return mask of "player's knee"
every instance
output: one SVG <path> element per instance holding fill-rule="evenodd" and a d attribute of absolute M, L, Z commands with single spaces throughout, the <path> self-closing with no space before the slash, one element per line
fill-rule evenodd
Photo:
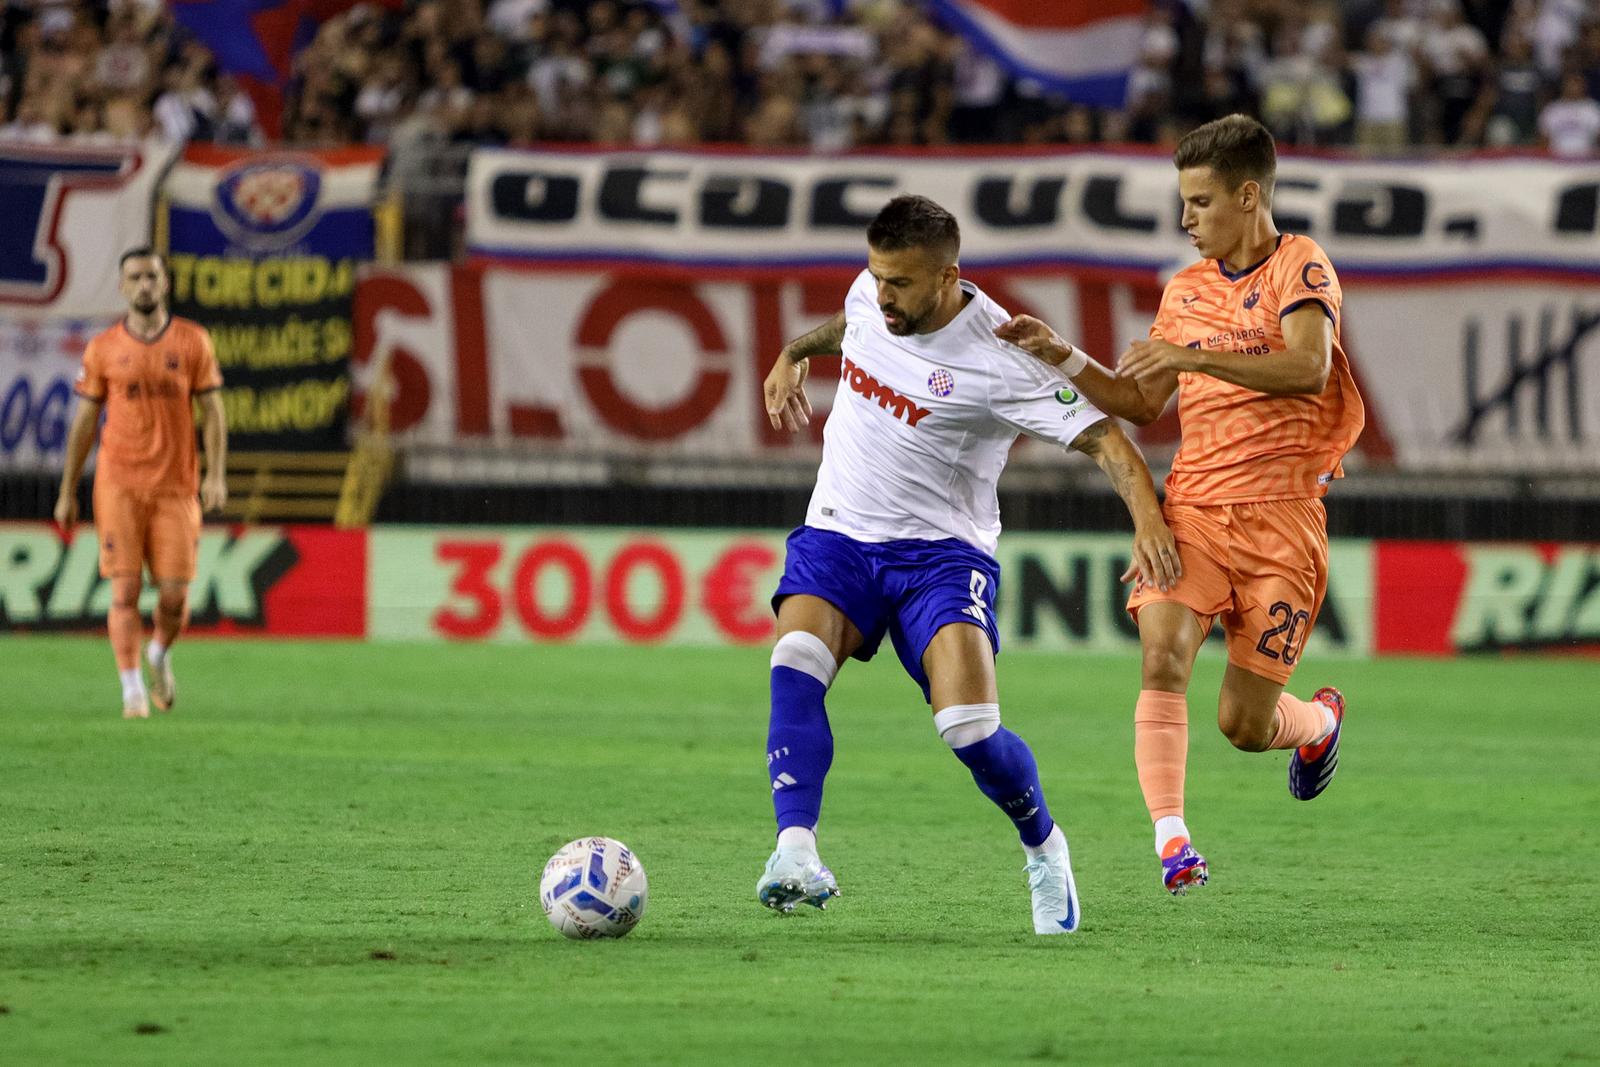
<path fill-rule="evenodd" d="M 1256 752 L 1268 750 L 1274 732 L 1272 719 L 1251 714 L 1249 710 L 1225 698 L 1219 705 L 1218 724 L 1222 733 L 1233 746 L 1241 751 Z"/>
<path fill-rule="evenodd" d="M 173 591 L 163 590 L 160 594 L 158 600 L 158 609 L 166 615 L 178 615 L 183 613 L 187 606 L 187 590 Z"/>
<path fill-rule="evenodd" d="M 999 730 L 1001 722 L 998 704 L 994 703 L 954 705 L 943 708 L 934 714 L 934 727 L 945 742 L 955 751 L 984 741 Z"/>
<path fill-rule="evenodd" d="M 838 663 L 826 643 L 818 636 L 809 632 L 797 630 L 782 635 L 775 644 L 770 661 L 771 668 L 785 667 L 806 674 L 822 683 L 825 688 L 830 686 L 838 670 Z"/>
<path fill-rule="evenodd" d="M 1188 687 L 1190 663 L 1181 650 L 1168 646 L 1154 646 L 1145 648 L 1143 653 L 1142 688 L 1176 692 L 1182 692 Z"/>

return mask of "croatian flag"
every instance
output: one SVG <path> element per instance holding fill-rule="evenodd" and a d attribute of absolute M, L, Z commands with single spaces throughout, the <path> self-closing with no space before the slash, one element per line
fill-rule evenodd
<path fill-rule="evenodd" d="M 981 52 L 991 56 L 1016 77 L 1030 79 L 1048 91 L 1080 103 L 1113 107 L 1124 104 L 1129 72 L 1137 62 L 1149 0 L 928 0 L 929 10 Z"/>

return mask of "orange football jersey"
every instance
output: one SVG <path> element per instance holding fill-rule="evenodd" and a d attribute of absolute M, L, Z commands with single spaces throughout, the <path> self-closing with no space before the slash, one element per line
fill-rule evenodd
<path fill-rule="evenodd" d="M 125 489 L 195 494 L 200 486 L 192 396 L 219 388 L 223 381 L 207 330 L 192 321 L 173 316 L 165 330 L 154 341 L 144 342 L 131 335 L 122 321 L 93 338 L 86 348 L 75 389 L 82 396 L 105 403 L 105 413 L 95 477 Z"/>
<path fill-rule="evenodd" d="M 1318 396 L 1271 396 L 1203 374 L 1179 374 L 1181 443 L 1166 483 L 1168 501 L 1184 504 L 1209 505 L 1324 496 L 1331 479 L 1343 477 L 1341 461 L 1361 433 L 1365 412 L 1340 341 L 1341 288 L 1327 256 L 1311 238 L 1285 234 L 1267 259 L 1235 275 L 1216 260 L 1206 259 L 1181 270 L 1167 285 L 1150 337 L 1193 348 L 1264 355 L 1286 349 L 1280 318 L 1311 303 L 1320 306 L 1333 323 L 1332 367 L 1325 390 Z"/>

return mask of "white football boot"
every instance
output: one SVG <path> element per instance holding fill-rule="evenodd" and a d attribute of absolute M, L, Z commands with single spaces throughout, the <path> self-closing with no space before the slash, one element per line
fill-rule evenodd
<path fill-rule="evenodd" d="M 1081 918 L 1078 896 L 1072 872 L 1067 840 L 1057 824 L 1044 842 L 1042 855 L 1029 858 L 1024 868 L 1032 898 L 1033 923 L 1036 935 L 1050 935 L 1076 932 Z"/>
<path fill-rule="evenodd" d="M 841 894 L 834 876 L 814 851 L 781 847 L 772 852 L 757 886 L 757 899 L 767 907 L 788 915 L 801 902 L 824 910 L 828 901 Z"/>
<path fill-rule="evenodd" d="M 176 683 L 171 661 L 170 649 L 163 657 L 159 665 L 150 660 L 147 648 L 146 659 L 149 670 L 149 695 L 150 701 L 158 711 L 167 712 L 174 706 L 176 697 Z"/>

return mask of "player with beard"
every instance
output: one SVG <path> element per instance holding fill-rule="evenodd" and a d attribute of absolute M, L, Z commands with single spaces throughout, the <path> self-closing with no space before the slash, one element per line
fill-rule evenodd
<path fill-rule="evenodd" d="M 999 639 L 994 614 L 1000 568 L 993 557 L 1000 530 L 996 483 L 1019 432 L 1088 454 L 1105 471 L 1134 518 L 1133 565 L 1128 572 L 1164 589 L 1177 578 L 1175 544 L 1161 518 L 1150 473 L 1137 449 L 1114 422 L 1078 395 L 1058 372 L 993 335 L 1008 313 L 959 274 L 959 229 L 953 216 L 926 197 L 904 196 L 892 199 L 868 228 L 868 264 L 847 293 L 844 311 L 822 327 L 786 346 L 764 384 L 767 411 L 774 428 L 797 431 L 811 413 L 803 388 L 810 355 L 843 352 L 841 380 L 825 427 L 823 457 L 804 525 L 788 538 L 785 568 L 774 597 L 778 635 L 771 659 L 767 763 L 778 832 L 776 846 L 756 887 L 762 904 L 785 913 L 802 902 L 821 907 L 839 893 L 837 881 L 818 856 L 816 829 L 834 746 L 824 697 L 846 659 L 870 660 L 886 635 L 933 711 L 933 725 L 987 797 L 1011 819 L 1024 849 L 1035 933 L 1060 934 L 1077 930 L 1080 913 L 1065 834 L 1050 814 L 1030 746 L 1001 724 L 995 670 Z"/>
<path fill-rule="evenodd" d="M 227 499 L 225 475 L 226 425 L 219 389 L 223 382 L 208 332 L 197 323 L 172 316 L 166 306 L 170 282 L 163 257 L 143 246 L 122 254 L 119 289 L 129 308 L 123 320 L 89 341 L 75 387 L 80 400 L 68 437 L 65 468 L 53 515 L 69 538 L 78 519 L 77 486 L 104 409 L 105 421 L 94 478 L 93 511 L 100 544 L 100 573 L 112 584 L 108 631 L 121 683 L 124 718 L 148 718 L 150 702 L 163 711 L 171 710 L 177 695 L 170 651 L 188 619 L 188 586 L 195 574 L 202 501 L 208 511 L 220 511 Z M 151 678 L 148 691 L 138 659 L 143 630 L 138 605 L 146 565 L 159 592 L 154 615 L 154 635 L 146 651 Z M 199 480 L 193 400 L 200 400 L 206 467 L 205 481 Z"/>

